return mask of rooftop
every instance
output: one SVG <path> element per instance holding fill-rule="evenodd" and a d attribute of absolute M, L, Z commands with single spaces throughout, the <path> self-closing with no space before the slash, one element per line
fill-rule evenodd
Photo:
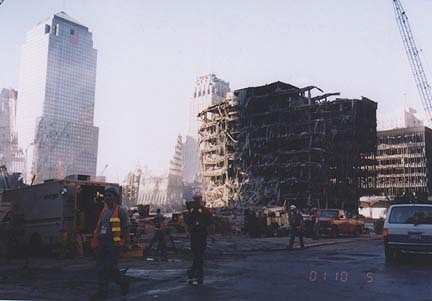
<path fill-rule="evenodd" d="M 77 25 L 82 26 L 87 28 L 86 26 L 82 24 L 77 20 L 73 18 L 63 11 L 60 11 L 53 16 L 58 17 L 71 23 L 73 23 Z"/>
<path fill-rule="evenodd" d="M 427 131 L 431 131 L 431 129 L 425 126 L 420 126 L 418 127 L 406 127 L 390 129 L 383 130 L 377 131 L 377 134 L 380 136 L 388 136 L 401 135 L 417 133 L 421 133 Z"/>
<path fill-rule="evenodd" d="M 238 94 L 241 91 L 245 91 L 249 95 L 263 95 L 283 90 L 292 90 L 294 94 L 295 93 L 297 93 L 301 90 L 298 87 L 279 81 L 264 85 L 252 87 L 249 87 L 236 90 L 234 93 Z"/>

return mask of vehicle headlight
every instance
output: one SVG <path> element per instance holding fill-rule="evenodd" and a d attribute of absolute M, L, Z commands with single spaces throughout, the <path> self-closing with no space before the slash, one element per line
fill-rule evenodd
<path fill-rule="evenodd" d="M 383 231 L 383 238 L 384 242 L 387 242 L 389 237 L 389 230 L 388 228 L 384 228 Z"/>

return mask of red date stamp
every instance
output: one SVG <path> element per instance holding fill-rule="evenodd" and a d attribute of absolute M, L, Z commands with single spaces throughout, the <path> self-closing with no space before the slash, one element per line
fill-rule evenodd
<path fill-rule="evenodd" d="M 352 273 L 345 271 L 331 272 L 333 273 L 312 270 L 310 272 L 309 270 L 307 277 L 309 282 L 327 281 L 331 281 L 340 282 L 344 283 L 352 280 L 353 276 Z M 367 283 L 373 283 L 375 280 L 375 274 L 372 272 L 367 272 L 365 273 L 361 273 L 360 278 L 366 282 Z"/>

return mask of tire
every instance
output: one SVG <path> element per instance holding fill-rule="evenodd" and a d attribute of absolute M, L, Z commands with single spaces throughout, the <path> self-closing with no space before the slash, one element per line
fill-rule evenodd
<path fill-rule="evenodd" d="M 39 233 L 33 233 L 30 238 L 29 243 L 29 245 L 30 255 L 37 256 L 41 255 L 43 246 L 42 239 Z"/>
<path fill-rule="evenodd" d="M 357 237 L 361 235 L 362 233 L 363 232 L 361 227 L 356 227 L 355 231 L 354 232 L 354 236 Z"/>
<path fill-rule="evenodd" d="M 273 226 L 272 232 L 272 236 L 274 237 L 278 237 L 279 226 L 276 224 Z"/>
<path fill-rule="evenodd" d="M 331 232 L 330 233 L 330 237 L 333 238 L 337 238 L 339 233 L 337 226 L 332 226 Z"/>
<path fill-rule="evenodd" d="M 5 239 L 2 238 L 4 237 L 0 237 L 1 238 L 0 241 L 0 258 L 6 257 L 8 255 L 7 252 L 7 248 Z"/>
<path fill-rule="evenodd" d="M 393 263 L 397 263 L 399 259 L 399 252 L 396 250 L 394 250 L 387 246 L 385 246 L 385 259 L 386 263 L 392 264 Z"/>

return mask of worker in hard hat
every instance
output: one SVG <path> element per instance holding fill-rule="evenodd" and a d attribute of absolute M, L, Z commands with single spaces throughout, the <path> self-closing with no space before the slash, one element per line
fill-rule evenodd
<path fill-rule="evenodd" d="M 311 216 L 312 227 L 313 227 L 312 231 L 313 231 L 312 235 L 312 239 L 315 240 L 319 239 L 320 233 L 319 235 L 320 230 L 319 217 L 319 210 L 316 208 L 312 208 L 310 216 Z"/>
<path fill-rule="evenodd" d="M 128 222 L 128 216 L 126 211 L 120 207 L 120 195 L 116 188 L 110 187 L 105 190 L 104 195 L 104 201 L 105 205 L 99 216 L 92 241 L 92 247 L 95 249 L 98 275 L 98 282 L 99 288 L 95 295 L 92 296 L 92 300 L 100 300 L 108 297 L 108 286 L 111 279 L 119 285 L 122 295 L 127 295 L 129 288 L 129 283 L 121 274 L 118 267 L 118 262 L 121 251 L 126 248 L 129 241 Z"/>
<path fill-rule="evenodd" d="M 301 213 L 297 208 L 295 205 L 291 205 L 289 209 L 289 215 L 290 233 L 290 237 L 288 249 L 292 251 L 295 239 L 296 235 L 297 236 L 299 237 L 300 243 L 301 248 L 304 248 L 303 236 L 304 228 L 304 222 L 303 217 Z"/>
<path fill-rule="evenodd" d="M 192 202 L 188 202 L 187 207 L 188 211 L 185 217 L 185 222 L 187 226 L 187 229 L 190 235 L 191 245 L 191 249 L 193 260 L 192 266 L 188 271 L 188 275 L 189 283 L 193 285 L 198 285 L 203 283 L 204 275 L 203 264 L 204 266 L 204 254 L 207 244 L 208 227 L 212 224 L 212 216 L 209 210 L 205 206 L 200 193 L 194 193 Z"/>
<path fill-rule="evenodd" d="M 147 256 L 152 249 L 153 246 L 156 242 L 158 252 L 161 259 L 162 260 L 166 261 L 167 259 L 167 254 L 166 237 L 167 231 L 164 219 L 164 217 L 161 212 L 161 208 L 157 208 L 156 215 L 154 219 L 154 224 L 155 230 L 152 238 L 149 244 L 143 251 L 143 256 Z"/>

